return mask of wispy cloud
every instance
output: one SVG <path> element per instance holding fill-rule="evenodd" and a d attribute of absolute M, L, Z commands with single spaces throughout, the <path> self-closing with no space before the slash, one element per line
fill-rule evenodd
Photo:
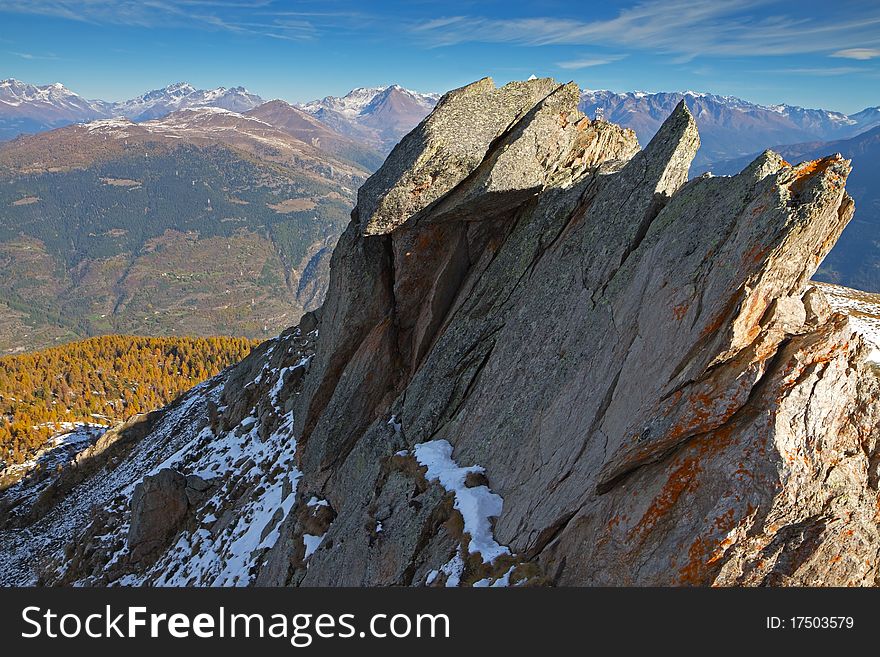
<path fill-rule="evenodd" d="M 555 64 L 560 68 L 568 70 L 576 70 L 609 64 L 623 59 L 626 55 L 608 55 L 596 57 L 587 57 L 558 62 Z"/>
<path fill-rule="evenodd" d="M 27 60 L 56 60 L 60 59 L 55 55 L 51 54 L 40 55 L 31 53 L 23 52 L 17 52 L 9 51 L 8 54 Z"/>
<path fill-rule="evenodd" d="M 865 69 L 852 66 L 841 66 L 839 67 L 798 67 L 774 69 L 761 71 L 767 73 L 804 75 L 825 77 L 847 75 L 865 72 Z"/>
<path fill-rule="evenodd" d="M 412 31 L 428 45 L 449 46 L 467 42 L 499 42 L 530 46 L 555 45 L 602 45 L 652 51 L 687 57 L 700 55 L 747 56 L 789 55 L 815 53 L 841 52 L 856 42 L 869 49 L 880 45 L 880 5 L 869 6 L 857 14 L 823 15 L 819 18 L 787 13 L 790 4 L 769 0 L 745 0 L 735 3 L 726 3 L 715 0 L 646 0 L 619 12 L 613 19 L 586 21 L 548 17 L 504 19 L 475 16 L 454 16 L 434 19 L 415 25 Z M 777 6 L 782 13 L 772 15 L 767 12 Z"/>
<path fill-rule="evenodd" d="M 315 39 L 322 27 L 342 28 L 364 18 L 355 12 L 291 11 L 288 4 L 274 0 L 255 0 L 251 1 L 233 0 L 0 0 L 0 12 L 36 15 L 67 19 L 86 23 L 140 27 L 178 27 L 225 31 L 245 35 L 252 35 L 292 41 L 303 41 Z"/>
<path fill-rule="evenodd" d="M 880 49 L 876 48 L 851 48 L 840 50 L 831 54 L 831 57 L 859 60 L 869 60 L 875 58 L 880 57 Z"/>

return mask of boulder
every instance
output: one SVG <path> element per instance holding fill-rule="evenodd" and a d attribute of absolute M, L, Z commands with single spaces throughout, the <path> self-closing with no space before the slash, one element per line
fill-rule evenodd
<path fill-rule="evenodd" d="M 131 522 L 128 534 L 128 546 L 131 559 L 135 562 L 146 562 L 160 553 L 178 531 L 187 514 L 188 507 L 187 488 L 188 478 L 171 468 L 164 468 L 154 475 L 146 476 L 134 489 L 131 500 Z"/>

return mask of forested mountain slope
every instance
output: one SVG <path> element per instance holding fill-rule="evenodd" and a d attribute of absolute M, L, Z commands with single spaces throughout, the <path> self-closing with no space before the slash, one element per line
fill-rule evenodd
<path fill-rule="evenodd" d="M 0 147 L 0 339 L 0 353 L 10 353 L 103 333 L 229 335 L 255 338 L 273 335 L 322 301 L 330 252 L 346 222 L 356 188 L 368 173 L 359 164 L 343 160 L 255 118 L 210 108 L 182 111 L 156 121 L 135 124 L 125 120 L 99 121 L 17 139 Z"/>
<path fill-rule="evenodd" d="M 213 337 L 203 338 L 177 337 L 160 338 L 120 335 L 98 337 L 22 355 L 0 357 L 0 463 L 20 464 L 46 445 L 49 437 L 84 424 L 109 426 L 139 413 L 155 410 L 169 403 L 181 393 L 243 359 L 256 343 L 242 338 Z"/>

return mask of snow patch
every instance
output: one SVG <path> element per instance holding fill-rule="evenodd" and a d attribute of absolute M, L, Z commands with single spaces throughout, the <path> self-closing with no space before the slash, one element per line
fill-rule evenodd
<path fill-rule="evenodd" d="M 460 583 L 461 576 L 464 570 L 464 561 L 459 553 L 457 551 L 456 553 L 449 562 L 440 567 L 440 571 L 446 575 L 445 587 L 457 587 Z M 438 571 L 432 571 L 436 573 Z"/>
<path fill-rule="evenodd" d="M 851 328 L 861 335 L 870 348 L 865 360 L 871 363 L 880 364 L 880 295 L 867 293 L 845 287 L 819 282 L 818 287 L 824 292 L 829 303 L 834 310 L 848 315 Z"/>
<path fill-rule="evenodd" d="M 448 491 L 455 495 L 454 508 L 461 513 L 464 523 L 464 531 L 470 535 L 469 550 L 470 554 L 479 553 L 485 563 L 492 563 L 498 556 L 510 554 L 510 549 L 496 542 L 493 534 L 491 519 L 499 516 L 502 511 L 503 499 L 484 485 L 468 487 L 464 484 L 469 473 L 484 473 L 485 469 L 480 466 L 459 467 L 452 458 L 453 447 L 447 440 L 433 440 L 415 446 L 414 451 L 415 456 L 420 465 L 427 467 L 426 478 L 430 481 L 437 481 Z"/>
<path fill-rule="evenodd" d="M 303 534 L 303 540 L 305 549 L 304 559 L 308 559 L 318 548 L 326 535 L 326 534 L 319 535 Z"/>
<path fill-rule="evenodd" d="M 502 576 L 496 579 L 486 578 L 479 580 L 472 585 L 475 587 L 506 587 L 510 586 L 510 578 L 516 566 L 511 566 Z"/>

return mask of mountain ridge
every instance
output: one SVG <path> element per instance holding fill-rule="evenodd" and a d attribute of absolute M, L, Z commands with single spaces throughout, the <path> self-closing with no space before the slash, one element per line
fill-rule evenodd
<path fill-rule="evenodd" d="M 10 78 L 0 82 L 0 139 L 15 137 L 19 134 L 39 132 L 74 123 L 87 122 L 95 119 L 123 117 L 136 121 L 143 121 L 162 117 L 174 111 L 191 107 L 218 107 L 234 111 L 247 111 L 264 102 L 260 97 L 249 93 L 244 87 L 220 87 L 210 90 L 200 90 L 185 82 L 174 83 L 160 89 L 148 91 L 135 98 L 123 101 L 87 100 L 59 83 L 37 86 Z"/>
<path fill-rule="evenodd" d="M 849 181 L 849 187 L 856 204 L 856 213 L 853 220 L 825 261 L 817 274 L 817 279 L 831 283 L 843 284 L 870 292 L 880 292 L 880 203 L 880 125 L 852 137 L 833 141 L 816 141 L 799 144 L 785 144 L 771 147 L 788 160 L 809 159 L 820 153 L 839 153 L 852 161 L 854 169 Z M 714 173 L 728 175 L 741 168 L 750 156 L 709 164 Z"/>
<path fill-rule="evenodd" d="M 733 97 L 701 92 L 616 92 L 605 90 L 582 90 L 580 109 L 590 116 L 596 116 L 597 111 L 603 117 L 635 130 L 641 142 L 646 143 L 657 130 L 662 120 L 678 102 L 684 100 L 700 126 L 703 142 L 695 160 L 695 173 L 701 173 L 711 163 L 760 151 L 770 144 L 798 143 L 811 140 L 826 141 L 854 136 L 880 124 L 880 109 L 868 108 L 849 116 L 839 112 L 788 105 L 762 105 Z"/>
<path fill-rule="evenodd" d="M 142 121 L 162 117 L 174 111 L 188 108 L 205 107 L 216 107 L 240 113 L 252 109 L 265 102 L 262 98 L 250 93 L 242 86 L 227 88 L 222 86 L 209 90 L 200 90 L 188 83 L 182 82 L 173 84 L 157 90 L 153 90 L 135 98 L 111 105 L 111 114 L 124 116 L 135 121 Z"/>
<path fill-rule="evenodd" d="M 389 152 L 398 141 L 421 121 L 438 102 L 440 95 L 435 93 L 424 94 L 406 89 L 398 85 L 357 88 L 342 97 L 328 96 L 322 99 L 301 104 L 301 108 L 336 130 L 369 144 L 384 153 Z"/>
<path fill-rule="evenodd" d="M 268 101 L 250 92 L 244 87 L 219 87 L 207 90 L 199 89 L 187 82 L 176 82 L 161 88 L 148 91 L 134 98 L 121 101 L 88 100 L 58 83 L 38 86 L 9 78 L 0 82 L 0 140 L 13 138 L 19 134 L 39 132 L 69 124 L 103 118 L 123 117 L 138 122 L 161 118 L 174 111 L 195 107 L 217 107 L 241 113 L 246 113 L 268 102 L 286 102 L 279 99 Z M 370 104 L 390 95 L 399 95 L 425 111 L 418 110 L 391 131 L 398 138 L 415 125 L 411 118 L 418 115 L 417 123 L 439 98 L 439 94 L 422 94 L 408 90 L 396 84 L 369 88 L 358 88 L 339 98 L 328 96 L 322 99 L 293 106 L 313 114 L 319 114 L 324 110 L 340 117 L 344 126 L 347 121 L 374 114 L 382 108 L 369 108 Z M 369 128 L 359 131 L 355 126 L 353 134 L 363 136 L 371 133 Z"/>

